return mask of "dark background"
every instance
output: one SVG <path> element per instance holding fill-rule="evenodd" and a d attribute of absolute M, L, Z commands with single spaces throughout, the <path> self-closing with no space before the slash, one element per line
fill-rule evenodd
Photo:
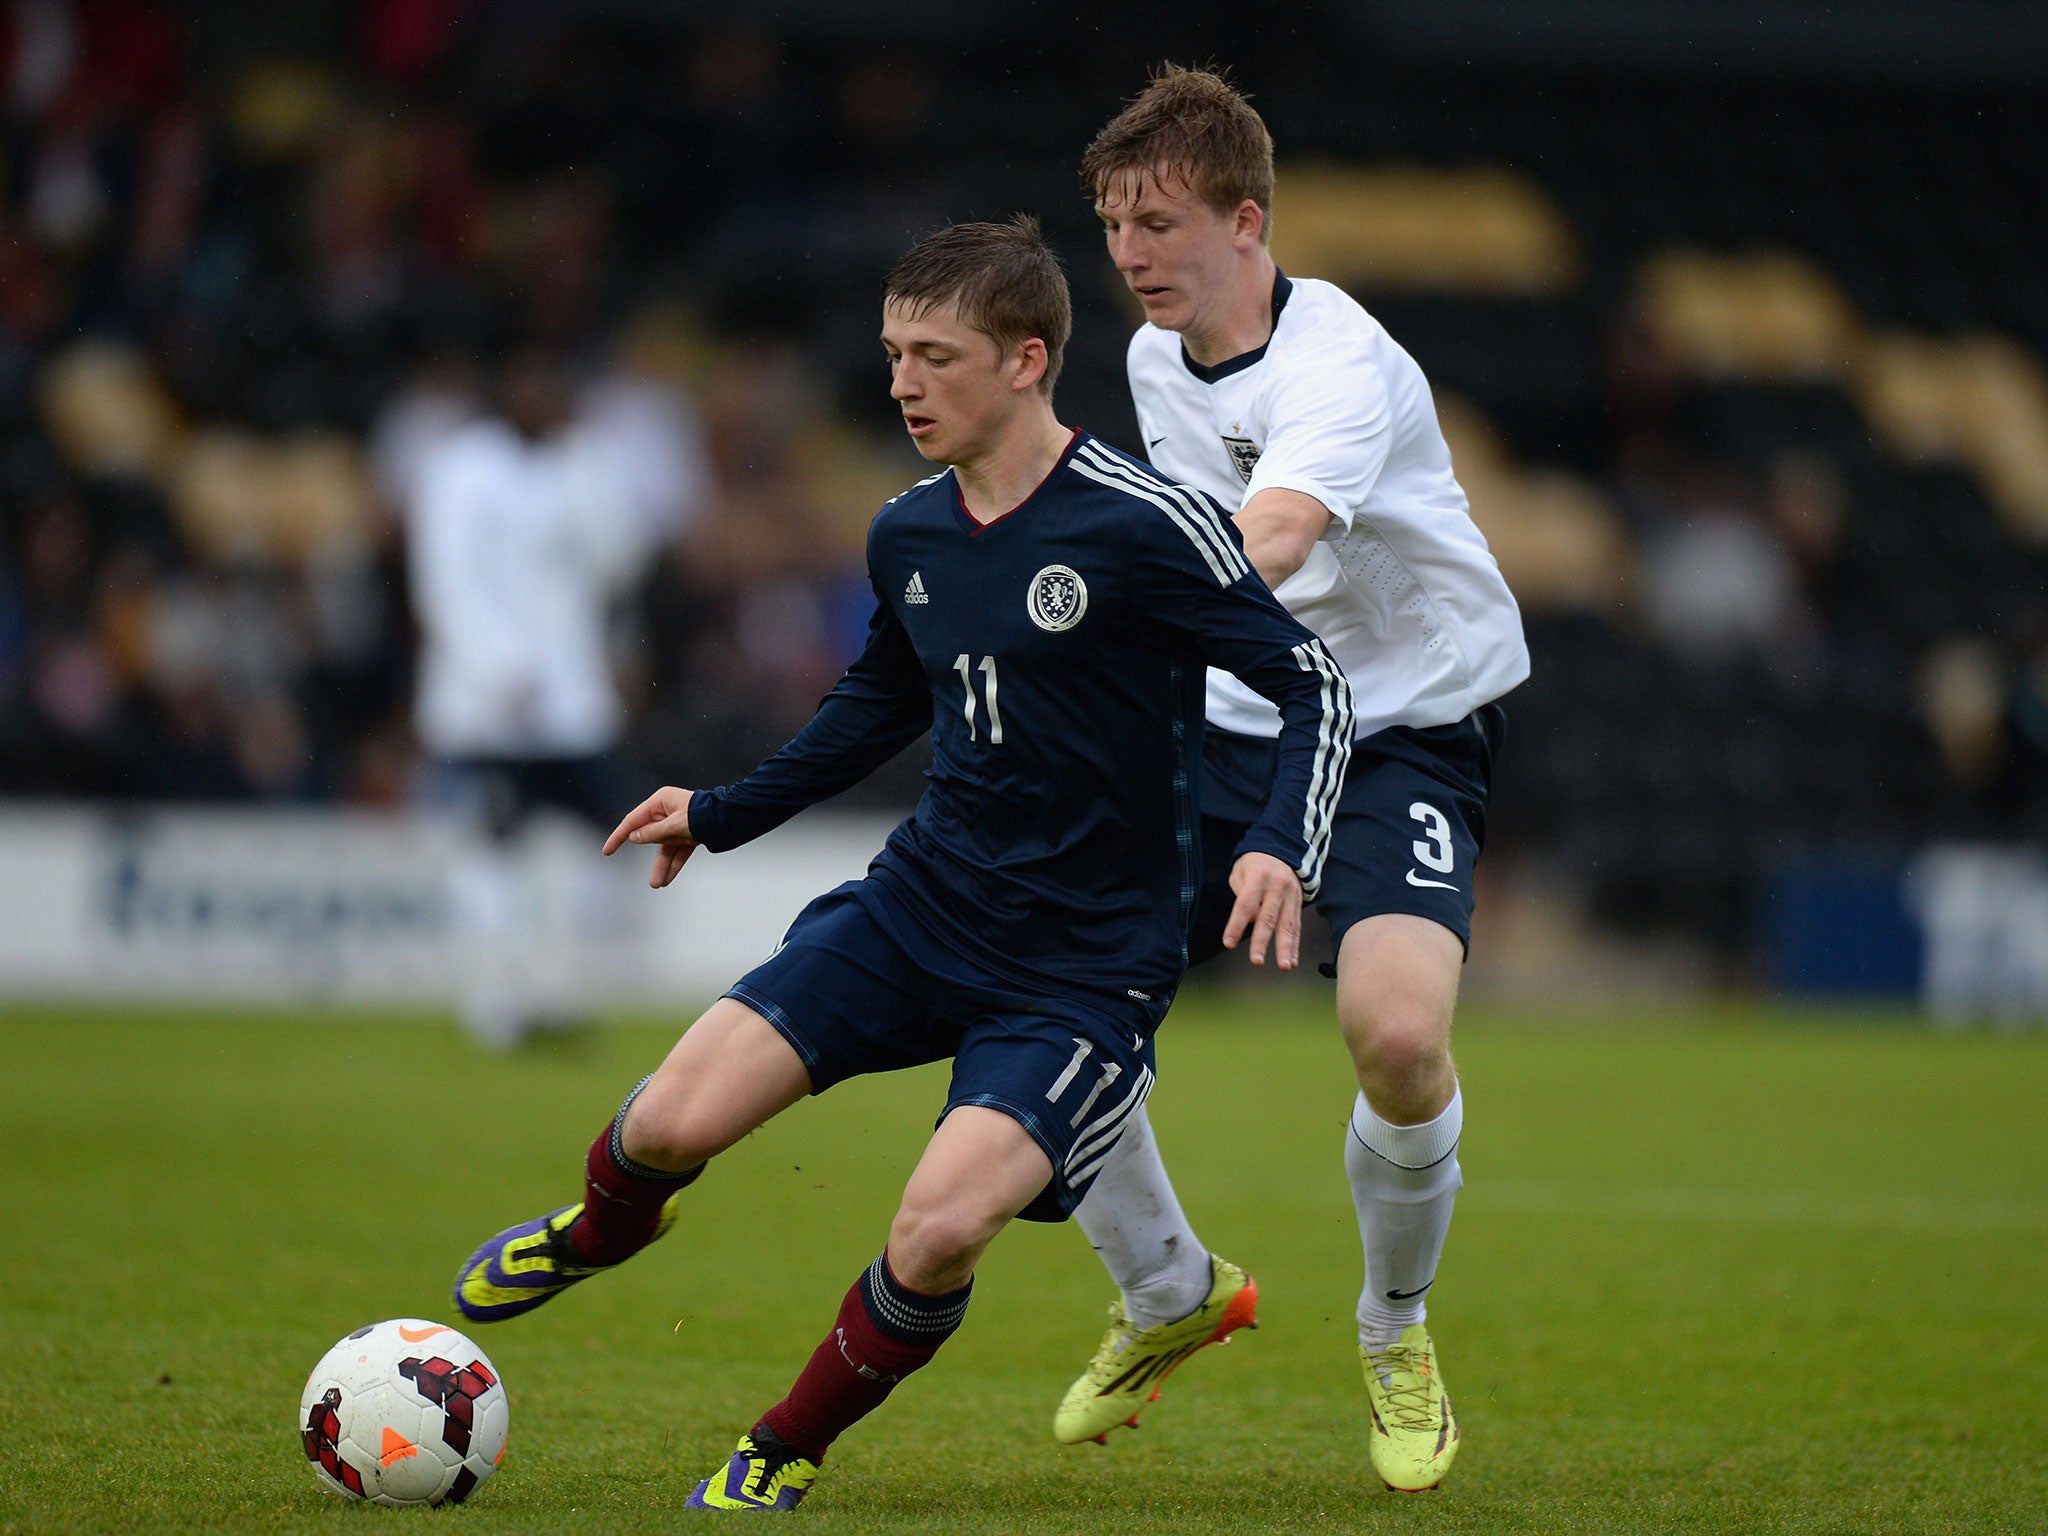
<path fill-rule="evenodd" d="M 0 210 L 0 795 L 407 804 L 415 790 L 403 515 L 363 457 L 394 404 L 438 366 L 484 380 L 509 348 L 540 339 L 605 370 L 634 348 L 702 421 L 712 488 L 619 616 L 638 772 L 685 784 L 732 777 L 798 725 L 853 649 L 865 618 L 859 527 L 919 466 L 895 435 L 874 333 L 878 277 L 908 242 L 944 222 L 1037 211 L 1070 265 L 1078 311 L 1061 413 L 1135 448 L 1120 359 L 1132 323 L 1073 170 L 1088 139 L 1161 59 L 1222 63 L 1265 115 L 1280 151 L 1284 248 L 1290 166 L 1508 173 L 1570 233 L 1570 268 L 1524 286 L 1297 270 L 1346 280 L 1432 378 L 1478 515 L 1524 603 L 1536 676 L 1512 697 L 1491 862 L 1555 874 L 1610 928 L 1687 936 L 1737 976 L 1766 963 L 1774 912 L 1949 837 L 2037 845 L 2048 838 L 2048 515 L 2032 471 L 2048 460 L 2048 10 L 2027 4 L 1452 3 L 1053 8 L 848 0 L 802 6 L 385 0 L 363 6 L 72 0 L 7 12 Z M 1793 259 L 1839 309 L 1840 345 L 1817 362 L 1702 366 L 1650 275 L 1673 252 L 1736 263 Z M 1883 418 L 1879 354 L 1960 426 L 1933 440 Z M 228 512 L 259 500 L 296 533 L 241 537 Z M 908 761 L 862 792 L 866 804 L 907 805 L 917 774 Z M 1467 456 L 1477 442 L 1499 459 L 1489 501 Z"/>

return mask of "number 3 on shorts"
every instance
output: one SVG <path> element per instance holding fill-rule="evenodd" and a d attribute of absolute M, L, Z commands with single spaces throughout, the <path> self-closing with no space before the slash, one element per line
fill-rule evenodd
<path fill-rule="evenodd" d="M 1440 810 L 1426 803 L 1417 801 L 1409 807 L 1410 817 L 1424 825 L 1426 840 L 1412 842 L 1412 851 L 1418 862 L 1440 873 L 1449 873 L 1453 870 L 1455 859 L 1448 820 Z"/>

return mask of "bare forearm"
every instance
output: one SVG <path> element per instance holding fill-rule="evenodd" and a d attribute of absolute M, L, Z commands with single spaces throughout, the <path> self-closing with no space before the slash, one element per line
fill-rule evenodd
<path fill-rule="evenodd" d="M 1235 519 L 1244 542 L 1245 554 L 1269 588 L 1275 588 L 1300 569 L 1330 521 L 1329 511 L 1317 500 L 1303 493 L 1275 488 L 1259 492 L 1238 512 Z"/>

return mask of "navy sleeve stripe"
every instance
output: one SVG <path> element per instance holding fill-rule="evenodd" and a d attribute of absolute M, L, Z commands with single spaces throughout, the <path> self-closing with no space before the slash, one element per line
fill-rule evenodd
<path fill-rule="evenodd" d="M 1297 872 L 1308 894 L 1313 895 L 1318 888 L 1331 834 L 1334 813 L 1348 762 L 1355 722 L 1349 690 L 1343 686 L 1341 670 L 1320 640 L 1294 647 L 1293 654 L 1302 671 L 1316 674 L 1321 680 L 1322 715 L 1302 827 L 1305 856 Z"/>
<path fill-rule="evenodd" d="M 1096 451 L 1092 443 L 1084 445 L 1071 464 L 1077 471 L 1094 480 L 1150 502 L 1164 510 L 1201 551 L 1221 585 L 1227 586 L 1248 572 L 1249 566 L 1238 546 L 1222 528 L 1207 500 L 1176 485 L 1142 476 L 1131 467 Z"/>

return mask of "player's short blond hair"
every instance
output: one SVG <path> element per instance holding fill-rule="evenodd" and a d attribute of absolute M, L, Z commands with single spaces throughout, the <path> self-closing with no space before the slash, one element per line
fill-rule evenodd
<path fill-rule="evenodd" d="M 1249 198 L 1260 208 L 1270 229 L 1274 184 L 1273 143 L 1264 122 L 1248 102 L 1219 72 L 1166 63 L 1154 74 L 1145 88 L 1097 135 L 1084 154 L 1080 171 L 1085 188 L 1099 201 L 1113 186 L 1135 194 L 1136 184 L 1148 176 L 1163 180 L 1179 179 L 1216 211 L 1229 213 Z"/>
<path fill-rule="evenodd" d="M 915 317 L 952 302 L 964 324 L 990 338 L 1002 355 L 1028 339 L 1041 339 L 1047 351 L 1046 370 L 1036 386 L 1049 397 L 1059 373 L 1072 326 L 1071 296 L 1058 258 L 1045 241 L 1037 218 L 1020 214 L 1007 223 L 967 223 L 949 226 L 919 241 L 893 266 L 884 283 L 885 300 L 905 307 Z"/>

